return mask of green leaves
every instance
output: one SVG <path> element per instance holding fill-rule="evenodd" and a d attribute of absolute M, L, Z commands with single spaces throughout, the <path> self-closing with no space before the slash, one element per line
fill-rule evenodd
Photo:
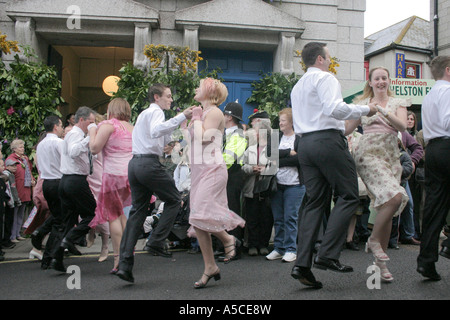
<path fill-rule="evenodd" d="M 253 103 L 257 106 L 259 110 L 265 110 L 270 116 L 272 122 L 276 127 L 277 123 L 276 119 L 278 116 L 278 112 L 282 109 L 291 106 L 290 94 L 294 86 L 301 77 L 293 73 L 289 75 L 284 75 L 280 73 L 269 73 L 267 74 L 262 74 L 259 81 L 252 83 L 253 91 L 249 99 L 247 99 L 247 103 Z"/>
<path fill-rule="evenodd" d="M 57 108 L 64 100 L 60 97 L 61 83 L 57 77 L 57 73 L 54 67 L 48 66 L 41 62 L 24 62 L 19 60 L 18 55 L 16 55 L 14 60 L 7 69 L 5 65 L 0 59 L 0 139 L 3 154 L 10 154 L 9 143 L 17 137 L 25 141 L 26 154 L 31 155 L 31 149 L 37 143 L 39 135 L 44 129 L 43 122 L 46 117 L 52 114 L 61 115 Z M 29 50 L 25 50 L 29 57 L 33 56 Z"/>
<path fill-rule="evenodd" d="M 172 109 L 165 112 L 167 118 L 174 116 L 186 108 L 198 103 L 194 101 L 195 90 L 199 85 L 201 77 L 210 77 L 217 78 L 218 71 L 214 70 L 209 73 L 199 76 L 196 72 L 188 71 L 184 73 L 177 70 L 156 69 L 152 69 L 147 73 L 135 67 L 129 63 L 120 69 L 121 79 L 118 83 L 118 90 L 112 98 L 120 97 L 126 99 L 131 107 L 132 113 L 131 122 L 134 123 L 138 115 L 149 106 L 147 96 L 149 87 L 154 84 L 158 83 L 162 83 L 171 87 L 172 94 L 174 102 L 173 101 Z"/>

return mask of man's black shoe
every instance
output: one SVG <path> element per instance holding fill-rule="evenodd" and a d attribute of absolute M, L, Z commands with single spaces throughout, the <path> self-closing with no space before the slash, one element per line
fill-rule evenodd
<path fill-rule="evenodd" d="M 34 248 L 35 248 L 38 250 L 42 250 L 42 246 L 43 236 L 38 230 L 35 230 L 31 235 L 31 242 Z"/>
<path fill-rule="evenodd" d="M 440 255 L 448 259 L 450 259 L 450 247 L 444 246 L 443 245 L 439 253 L 439 255 Z"/>
<path fill-rule="evenodd" d="M 41 262 L 41 268 L 42 270 L 46 270 L 50 268 L 51 263 L 52 259 L 50 258 L 43 258 Z"/>
<path fill-rule="evenodd" d="M 153 246 L 149 245 L 151 246 L 146 246 L 147 252 L 154 255 L 155 256 L 160 256 L 168 258 L 172 257 L 172 253 L 170 252 L 165 248 L 160 247 L 156 246 Z"/>
<path fill-rule="evenodd" d="M 134 278 L 131 271 L 128 271 L 120 270 L 118 271 L 117 271 L 116 275 L 121 279 L 129 282 L 134 283 Z"/>
<path fill-rule="evenodd" d="M 423 276 L 427 278 L 432 281 L 437 281 L 441 280 L 441 278 L 439 274 L 437 272 L 434 265 L 428 267 L 422 266 L 418 266 L 417 268 L 417 272 L 419 273 Z"/>
<path fill-rule="evenodd" d="M 343 265 L 337 260 L 325 258 L 322 258 L 318 256 L 316 256 L 314 260 L 314 267 L 317 268 L 324 270 L 330 269 L 330 270 L 343 273 L 353 272 L 353 268 L 352 267 Z"/>
<path fill-rule="evenodd" d="M 68 240 L 64 238 L 61 243 L 61 247 L 62 247 L 67 250 L 74 255 L 82 255 L 82 253 L 77 249 L 73 243 Z"/>
<path fill-rule="evenodd" d="M 51 269 L 53 269 L 60 272 L 66 273 L 67 270 L 66 269 L 62 261 L 59 261 L 55 259 L 52 259 L 52 260 L 49 267 Z"/>
<path fill-rule="evenodd" d="M 310 269 L 305 267 L 294 266 L 291 272 L 291 276 L 295 279 L 300 281 L 303 284 L 314 288 L 319 289 L 323 287 L 321 282 L 317 281 L 314 276 Z"/>

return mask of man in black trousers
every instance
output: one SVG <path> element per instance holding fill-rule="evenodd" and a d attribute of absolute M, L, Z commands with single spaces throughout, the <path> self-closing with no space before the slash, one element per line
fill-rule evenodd
<path fill-rule="evenodd" d="M 54 269 L 61 272 L 67 272 L 63 263 L 64 249 L 80 254 L 74 243 L 77 240 L 88 233 L 90 229 L 89 224 L 95 216 L 96 202 L 87 181 L 87 176 L 92 174 L 92 162 L 90 158 L 89 147 L 89 136 L 86 135 L 91 126 L 95 126 L 95 114 L 93 110 L 87 107 L 80 107 L 75 114 L 76 125 L 66 134 L 62 150 L 60 171 L 63 175 L 60 181 L 58 191 L 60 197 L 64 228 L 64 236 L 56 253 L 51 261 L 50 268 Z M 77 221 L 80 216 L 81 222 Z"/>
<path fill-rule="evenodd" d="M 43 195 L 48 205 L 51 216 L 46 221 L 45 226 L 50 232 L 45 248 L 41 264 L 42 269 L 47 269 L 56 253 L 62 240 L 64 230 L 61 203 L 58 192 L 60 182 L 62 175 L 60 170 L 61 160 L 61 155 L 64 142 L 61 138 L 64 134 L 64 130 L 61 119 L 54 115 L 45 118 L 44 123 L 44 128 L 46 132 L 46 136 L 38 145 L 36 150 L 37 166 L 39 170 L 41 179 L 43 180 Z M 39 249 L 42 243 L 42 238 L 47 234 L 39 228 L 32 235 L 32 242 L 33 246 Z"/>
<path fill-rule="evenodd" d="M 446 219 L 450 209 L 450 84 L 450 56 L 439 56 L 432 60 L 430 66 L 433 76 L 437 81 L 425 98 L 422 105 L 422 119 L 424 140 L 427 145 L 426 150 L 425 173 L 425 190 L 426 194 L 422 227 L 423 229 L 419 255 L 417 259 L 417 271 L 425 277 L 438 282 L 441 278 L 435 268 L 435 264 L 438 260 L 438 250 L 440 233 L 446 223 Z M 439 254 L 450 260 L 450 237 L 442 242 Z"/>
<path fill-rule="evenodd" d="M 350 220 L 355 213 L 359 203 L 357 176 L 355 165 L 353 159 L 348 150 L 345 135 L 345 119 L 357 119 L 364 115 L 372 115 L 376 113 L 375 105 L 368 106 L 348 105 L 343 101 L 339 82 L 328 70 L 331 60 L 329 51 L 325 44 L 313 42 L 306 44 L 302 52 L 302 58 L 307 68 L 307 72 L 294 87 L 291 93 L 294 125 L 295 132 L 301 136 L 297 151 L 306 189 L 307 200 L 299 218 L 297 260 L 291 274 L 296 279 L 305 285 L 321 289 L 322 284 L 316 280 L 311 271 L 313 252 L 323 218 L 332 203 L 329 195 L 332 189 L 337 200 L 330 215 L 318 254 L 314 260 L 314 267 L 322 269 L 328 269 L 339 272 L 352 272 L 353 268 L 342 264 L 338 261 Z"/>
<path fill-rule="evenodd" d="M 139 236 L 142 232 L 143 224 L 148 212 L 151 196 L 155 193 L 164 203 L 164 210 L 156 228 L 153 230 L 147 246 L 150 253 L 167 257 L 171 255 L 164 247 L 164 243 L 171 230 L 176 217 L 181 207 L 181 198 L 173 178 L 158 159 L 164 154 L 164 146 L 171 142 L 170 135 L 184 120 L 192 118 L 192 107 L 185 110 L 180 114 L 166 121 L 163 110 L 169 110 L 173 101 L 170 87 L 162 84 L 156 84 L 149 88 L 148 97 L 151 105 L 139 115 L 134 128 L 132 138 L 132 150 L 133 156 L 129 163 L 128 174 L 132 198 L 132 208 L 121 240 L 119 269 L 116 274 L 122 279 L 129 282 L 134 282 L 132 271 L 134 264 L 134 248 Z"/>

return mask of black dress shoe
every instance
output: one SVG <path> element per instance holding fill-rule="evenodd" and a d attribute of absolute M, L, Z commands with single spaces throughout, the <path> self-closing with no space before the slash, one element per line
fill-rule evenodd
<path fill-rule="evenodd" d="M 354 241 L 349 241 L 351 242 L 346 242 L 345 247 L 350 250 L 355 251 L 359 251 L 359 247 L 357 245 Z"/>
<path fill-rule="evenodd" d="M 121 279 L 129 282 L 134 283 L 134 278 L 131 271 L 118 270 L 115 274 Z"/>
<path fill-rule="evenodd" d="M 329 269 L 333 271 L 344 273 L 353 272 L 353 268 L 352 267 L 343 265 L 337 260 L 325 258 L 322 258 L 318 256 L 316 256 L 314 260 L 314 267 L 320 269 L 325 270 Z"/>
<path fill-rule="evenodd" d="M 66 273 L 67 270 L 66 269 L 62 261 L 59 261 L 55 259 L 52 259 L 52 260 L 49 267 L 51 269 L 53 269 L 60 272 Z"/>
<path fill-rule="evenodd" d="M 155 256 L 160 256 L 168 258 L 172 257 L 172 253 L 170 252 L 165 248 L 160 247 L 156 246 L 146 246 L 147 252 L 154 255 Z"/>
<path fill-rule="evenodd" d="M 43 260 L 42 258 L 41 264 L 41 268 L 42 270 L 46 270 L 50 268 L 50 266 L 52 259 L 50 258 L 44 258 Z"/>
<path fill-rule="evenodd" d="M 291 272 L 291 276 L 295 279 L 301 281 L 299 282 L 305 285 L 318 289 L 319 289 L 323 287 L 321 282 L 317 281 L 314 276 L 310 269 L 305 267 L 294 266 Z"/>
<path fill-rule="evenodd" d="M 42 246 L 43 236 L 38 230 L 35 230 L 31 235 L 31 242 L 34 248 L 35 248 L 38 250 L 42 250 Z"/>
<path fill-rule="evenodd" d="M 400 248 L 397 243 L 388 243 L 388 248 L 392 249 L 399 250 Z"/>
<path fill-rule="evenodd" d="M 422 266 L 418 266 L 417 268 L 417 272 L 419 273 L 423 276 L 427 278 L 432 281 L 437 281 L 441 280 L 441 278 L 439 274 L 437 272 L 434 265 L 428 267 Z"/>
<path fill-rule="evenodd" d="M 82 255 L 82 253 L 77 249 L 73 243 L 68 240 L 64 238 L 61 243 L 61 247 L 68 250 L 68 251 L 74 255 Z"/>
<path fill-rule="evenodd" d="M 450 247 L 444 246 L 443 245 L 439 253 L 439 255 L 440 255 L 448 259 L 450 259 Z"/>

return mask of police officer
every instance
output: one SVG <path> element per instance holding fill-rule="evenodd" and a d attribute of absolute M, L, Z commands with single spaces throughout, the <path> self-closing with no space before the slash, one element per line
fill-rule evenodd
<path fill-rule="evenodd" d="M 243 154 L 247 147 L 247 141 L 244 136 L 241 124 L 243 112 L 242 106 L 236 102 L 230 102 L 224 107 L 225 123 L 225 129 L 223 149 L 223 155 L 228 171 L 227 194 L 229 209 L 239 215 L 241 215 L 241 195 L 243 184 L 243 173 L 241 169 L 243 162 Z M 230 232 L 238 239 L 243 240 L 243 229 L 239 227 Z"/>

